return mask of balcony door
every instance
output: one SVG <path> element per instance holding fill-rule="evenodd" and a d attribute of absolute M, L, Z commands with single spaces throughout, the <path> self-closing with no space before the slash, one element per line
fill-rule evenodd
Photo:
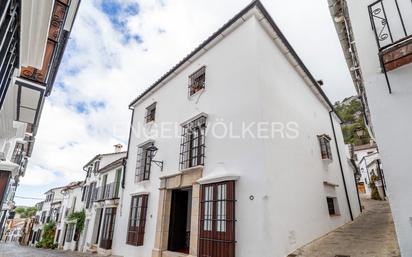
<path fill-rule="evenodd" d="M 235 181 L 227 181 L 218 183 L 202 185 L 201 190 L 200 228 L 199 247 L 199 256 L 204 257 L 235 257 Z"/>

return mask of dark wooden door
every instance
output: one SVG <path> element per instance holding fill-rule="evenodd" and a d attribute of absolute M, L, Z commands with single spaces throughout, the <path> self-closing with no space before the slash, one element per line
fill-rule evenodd
<path fill-rule="evenodd" d="M 105 211 L 104 215 L 103 220 L 102 234 L 100 242 L 100 247 L 104 249 L 111 249 L 112 244 L 114 227 L 115 221 L 116 212 L 116 208 L 106 208 Z"/>
<path fill-rule="evenodd" d="M 199 257 L 235 257 L 235 182 L 231 181 L 225 182 L 202 185 L 201 190 L 200 226 L 199 247 Z"/>
<path fill-rule="evenodd" d="M 169 233 L 168 250 L 175 251 L 179 251 L 184 252 L 189 249 L 189 245 L 187 245 L 187 240 L 188 204 L 188 200 L 189 192 L 182 190 L 173 190 L 172 193 L 171 211 L 170 218 Z"/>
<path fill-rule="evenodd" d="M 9 179 L 10 175 L 10 172 L 8 171 L 0 171 L 0 205 L 3 201 L 5 196 L 4 195 L 8 186 Z"/>

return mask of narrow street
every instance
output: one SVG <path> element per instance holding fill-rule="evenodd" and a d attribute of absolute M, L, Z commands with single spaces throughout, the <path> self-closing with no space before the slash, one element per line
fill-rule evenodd
<path fill-rule="evenodd" d="M 390 208 L 388 201 L 378 201 L 367 199 L 362 199 L 362 203 L 365 208 L 362 214 L 353 222 L 349 223 L 319 239 L 299 249 L 291 256 L 296 257 L 333 257 L 337 256 L 354 257 L 400 257 L 399 247 L 397 242 L 395 230 Z"/>
<path fill-rule="evenodd" d="M 16 243 L 12 242 L 7 243 L 1 242 L 0 245 L 0 257 L 70 257 L 86 257 L 97 256 L 93 254 L 85 254 L 77 252 L 66 251 L 54 250 L 39 249 L 34 247 L 21 246 Z"/>

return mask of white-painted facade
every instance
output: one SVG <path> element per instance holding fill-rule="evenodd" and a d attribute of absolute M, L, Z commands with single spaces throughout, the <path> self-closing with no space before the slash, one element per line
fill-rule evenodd
<path fill-rule="evenodd" d="M 371 195 L 371 187 L 370 189 L 371 175 L 373 174 L 378 175 L 376 167 L 370 167 L 371 163 L 379 159 L 379 154 L 376 145 L 372 145 L 368 146 L 355 147 L 354 152 L 355 159 L 361 176 L 358 182 L 359 188 L 359 192 L 365 194 L 369 196 Z M 364 187 L 364 191 L 362 190 Z"/>
<path fill-rule="evenodd" d="M 352 75 L 357 69 L 363 75 L 354 80 L 364 100 L 365 105 L 370 111 L 371 123 L 379 148 L 380 155 L 382 162 L 388 191 L 388 195 L 402 256 L 412 256 L 412 198 L 412 188 L 410 184 L 412 177 L 409 160 L 411 155 L 410 146 L 412 142 L 412 122 L 410 115 L 412 108 L 412 90 L 410 86 L 412 78 L 412 65 L 407 61 L 401 66 L 387 72 L 389 84 L 386 79 L 379 58 L 378 40 L 381 47 L 387 47 L 382 50 L 383 53 L 395 49 L 401 44 L 411 46 L 407 36 L 412 33 L 412 3 L 407 0 L 383 0 L 384 14 L 381 3 L 378 1 L 370 8 L 377 16 L 371 19 L 368 10 L 368 6 L 374 3 L 374 0 L 359 1 L 355 0 L 340 0 L 338 1 L 329 1 L 336 26 Z M 380 40 L 375 38 L 375 32 L 371 29 L 374 24 Z M 400 42 L 397 44 L 392 44 L 391 40 Z M 401 52 L 397 52 L 401 58 Z M 351 44 L 347 45 L 348 40 Z M 389 92 L 389 86 L 392 92 Z"/>
<path fill-rule="evenodd" d="M 32 153 L 45 97 L 50 93 L 64 50 L 65 45 L 69 36 L 80 1 L 76 0 L 68 1 L 66 6 L 55 0 L 34 1 L 30 0 L 4 0 L 1 5 L 0 12 L 0 48 L 2 52 L 0 59 L 0 204 L 1 208 L 0 221 L 0 234 L 4 229 L 4 224 L 14 206 L 14 191 L 18 185 L 19 177 L 24 176 L 27 163 Z M 56 43 L 51 50 L 50 39 Z M 47 56 L 46 52 L 54 54 Z"/>
<path fill-rule="evenodd" d="M 267 17 L 263 17 L 260 7 L 254 6 L 184 64 L 180 68 L 133 105 L 133 130 L 131 134 L 125 180 L 125 187 L 120 209 L 116 217 L 116 226 L 112 254 L 127 257 L 170 256 L 187 256 L 168 252 L 166 246 L 158 246 L 159 219 L 159 209 L 163 204 L 159 188 L 164 188 L 160 180 L 178 176 L 191 176 L 193 169 L 179 170 L 180 137 L 141 137 L 136 134 L 137 129 L 142 127 L 154 133 L 163 123 L 172 122 L 177 124 L 177 135 L 181 134 L 180 125 L 201 114 L 206 115 L 210 130 L 219 121 L 232 122 L 234 139 L 222 135 L 221 127 L 215 127 L 216 136 L 209 132 L 205 139 L 205 164 L 195 169 L 201 171 L 201 178 L 192 186 L 235 179 L 236 205 L 235 251 L 237 257 L 260 256 L 285 256 L 298 248 L 346 223 L 351 220 L 350 209 L 354 218 L 360 213 L 353 171 L 348 164 L 338 118 L 333 114 L 329 116 L 330 108 L 286 47 L 268 24 Z M 148 193 L 148 202 L 143 246 L 136 246 L 126 244 L 130 210 L 131 196 Z M 150 179 L 136 183 L 135 178 L 138 148 L 150 139 L 158 149 L 155 159 L 164 162 L 163 171 L 156 165 L 151 166 Z M 285 125 L 284 130 L 278 129 L 274 138 L 254 138 L 247 134 L 242 139 L 241 125 L 244 121 L 246 124 L 279 122 Z M 202 66 L 206 67 L 205 89 L 188 98 L 188 77 Z M 333 160 L 322 160 L 318 137 L 323 134 L 329 135 Z M 145 124 L 146 108 L 156 102 L 156 121 Z M 337 208 L 337 215 L 330 216 L 326 197 L 333 197 Z M 190 241 L 190 256 L 196 255 L 197 243 Z M 192 219 L 191 239 L 197 233 Z M 346 197 L 342 172 L 345 178 L 348 197 Z M 338 154 L 341 159 L 341 170 Z"/>
<path fill-rule="evenodd" d="M 80 240 L 76 240 L 75 234 L 76 228 L 76 220 L 72 220 L 69 218 L 71 214 L 75 212 L 79 212 L 83 210 L 83 204 L 81 200 L 82 196 L 82 188 L 83 182 L 73 182 L 61 189 L 62 198 L 59 217 L 56 221 L 56 227 L 55 242 L 58 246 L 58 248 L 65 250 L 75 250 L 76 246 L 81 247 L 78 242 L 82 240 L 80 236 Z"/>
<path fill-rule="evenodd" d="M 110 253 L 110 249 L 105 249 L 100 246 L 100 243 L 104 224 L 102 215 L 104 215 L 107 208 L 116 208 L 118 205 L 120 196 L 122 191 L 121 186 L 121 181 L 117 174 L 118 171 L 123 177 L 123 159 L 127 154 L 124 152 L 116 152 L 114 153 L 97 155 L 83 167 L 87 172 L 84 188 L 85 188 L 84 206 L 86 214 L 83 236 L 83 240 L 81 251 L 97 252 L 106 255 Z M 111 194 L 112 191 L 115 195 L 116 183 L 118 183 L 118 189 L 117 196 Z"/>
<path fill-rule="evenodd" d="M 45 224 L 52 221 L 57 223 L 61 214 L 60 206 L 63 200 L 63 195 L 61 191 L 63 187 L 59 187 L 48 190 L 45 194 L 45 200 L 35 205 L 38 209 L 36 213 L 36 221 L 33 227 L 33 231 L 32 236 L 30 239 L 30 245 L 34 245 L 42 239 L 43 229 Z"/>

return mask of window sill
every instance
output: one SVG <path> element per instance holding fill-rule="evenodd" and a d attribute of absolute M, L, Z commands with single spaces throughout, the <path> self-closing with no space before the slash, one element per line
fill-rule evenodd
<path fill-rule="evenodd" d="M 193 94 L 191 95 L 189 94 L 188 98 L 191 99 L 197 97 L 195 96 L 200 96 L 205 90 L 205 88 L 203 88 L 197 91 Z"/>
<path fill-rule="evenodd" d="M 331 215 L 330 213 L 330 217 L 340 217 L 342 215 L 340 214 L 335 214 Z"/>

